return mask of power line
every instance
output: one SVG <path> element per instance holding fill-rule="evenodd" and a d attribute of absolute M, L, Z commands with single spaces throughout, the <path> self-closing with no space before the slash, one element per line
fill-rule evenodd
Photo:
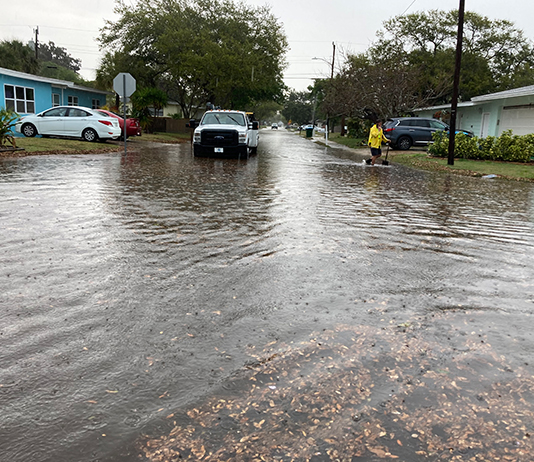
<path fill-rule="evenodd" d="M 54 26 L 42 25 L 39 26 L 52 29 L 67 30 L 85 32 L 99 32 L 99 30 L 90 30 L 75 28 L 70 28 Z M 0 27 L 34 27 L 30 25 L 4 24 L 0 24 Z"/>
<path fill-rule="evenodd" d="M 412 2 L 400 16 L 403 16 L 411 7 L 416 1 L 417 0 L 413 0 Z"/>

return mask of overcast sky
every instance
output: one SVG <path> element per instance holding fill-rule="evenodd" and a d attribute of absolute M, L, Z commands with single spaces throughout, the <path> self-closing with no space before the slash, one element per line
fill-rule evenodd
<path fill-rule="evenodd" d="M 363 52 L 376 38 L 376 31 L 381 29 L 383 21 L 398 15 L 433 9 L 449 10 L 458 8 L 460 0 L 306 0 L 302 1 L 288 0 L 244 0 L 251 5 L 269 5 L 274 15 L 283 23 L 290 47 L 287 59 L 289 66 L 285 74 L 285 81 L 287 85 L 300 91 L 312 83 L 312 77 L 329 77 L 333 50 L 332 41 L 336 46 L 336 63 L 340 61 L 345 52 Z M 15 6 L 11 0 L 0 0 L 0 9 L 3 13 L 0 22 L 0 40 L 18 39 L 27 42 L 33 38 L 35 28 L 39 25 L 39 40 L 43 42 L 53 41 L 56 45 L 66 48 L 71 55 L 82 60 L 82 74 L 86 79 L 93 80 L 99 63 L 100 53 L 96 39 L 105 19 L 112 20 L 116 19 L 113 12 L 115 1 L 109 0 L 26 0 Z M 507 19 L 523 30 L 527 38 L 534 41 L 534 1 L 466 0 L 466 10 L 473 11 L 493 19 Z M 136 0 L 125 0 L 132 3 Z"/>

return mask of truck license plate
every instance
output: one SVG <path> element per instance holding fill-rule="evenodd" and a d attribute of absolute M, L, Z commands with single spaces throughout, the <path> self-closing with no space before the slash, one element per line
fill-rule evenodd
<path fill-rule="evenodd" d="M 214 150 L 215 153 L 223 153 L 224 151 L 225 150 L 221 147 L 215 147 Z"/>

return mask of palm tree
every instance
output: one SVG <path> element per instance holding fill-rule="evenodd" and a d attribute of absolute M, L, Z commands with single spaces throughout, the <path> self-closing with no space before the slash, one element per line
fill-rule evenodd
<path fill-rule="evenodd" d="M 150 132 L 151 130 L 152 115 L 149 109 L 152 107 L 155 115 L 167 105 L 168 98 L 166 93 L 156 88 L 146 88 L 141 90 L 137 90 L 132 96 L 132 105 L 133 103 L 134 116 L 138 118 L 144 131 Z"/>

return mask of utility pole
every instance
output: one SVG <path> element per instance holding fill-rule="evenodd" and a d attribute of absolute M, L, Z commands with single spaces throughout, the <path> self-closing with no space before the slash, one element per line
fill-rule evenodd
<path fill-rule="evenodd" d="M 336 50 L 335 42 L 332 42 L 333 50 L 333 54 L 331 66 L 331 78 L 332 80 L 334 76 L 334 72 L 335 54 L 335 48 Z"/>
<path fill-rule="evenodd" d="M 38 41 L 39 30 L 39 26 L 37 26 L 35 30 L 34 28 L 35 36 L 35 59 L 38 60 L 38 50 L 39 46 Z"/>
<path fill-rule="evenodd" d="M 332 42 L 333 49 L 333 53 L 331 65 L 331 78 L 330 83 L 333 84 L 334 71 L 335 57 L 335 42 Z M 329 121 L 330 123 L 329 114 L 327 113 L 326 129 L 325 136 L 326 143 L 328 143 L 328 141 L 330 126 Z"/>
<path fill-rule="evenodd" d="M 449 136 L 448 165 L 454 165 L 455 138 L 456 134 L 456 122 L 460 75 L 462 51 L 463 32 L 465 0 L 460 0 L 458 30 L 456 54 L 454 79 L 453 88 L 453 93 L 451 105 L 451 112 Z"/>

